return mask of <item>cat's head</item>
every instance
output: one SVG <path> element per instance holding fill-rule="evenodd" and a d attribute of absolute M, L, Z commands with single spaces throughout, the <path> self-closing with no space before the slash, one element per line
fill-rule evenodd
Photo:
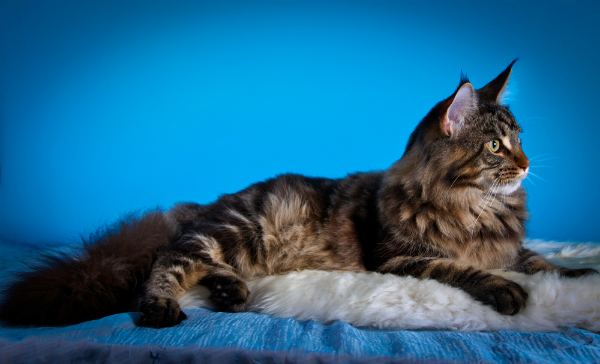
<path fill-rule="evenodd" d="M 457 186 L 469 186 L 504 195 L 508 195 L 518 190 L 529 171 L 529 161 L 523 152 L 519 135 L 521 129 L 509 109 L 499 103 L 508 82 L 515 60 L 496 78 L 480 89 L 475 89 L 466 77 L 462 76 L 459 86 L 451 96 L 437 104 L 421 122 L 410 137 L 403 160 L 421 164 L 418 169 L 422 179 L 432 182 L 436 181 Z"/>

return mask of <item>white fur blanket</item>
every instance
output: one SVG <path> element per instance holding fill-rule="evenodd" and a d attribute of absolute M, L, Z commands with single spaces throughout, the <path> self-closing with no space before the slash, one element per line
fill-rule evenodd
<path fill-rule="evenodd" d="M 444 329 L 468 331 L 477 330 L 510 330 L 543 332 L 556 331 L 563 327 L 577 327 L 596 332 L 600 332 L 600 274 L 575 279 L 561 278 L 552 273 L 540 273 L 530 276 L 513 272 L 495 271 L 494 273 L 519 283 L 529 294 L 526 310 L 514 316 L 504 316 L 473 299 L 467 293 L 432 280 L 421 280 L 410 277 L 400 277 L 389 274 L 307 271 L 255 279 L 247 282 L 251 294 L 249 310 L 273 315 L 279 317 L 292 317 L 299 320 L 313 320 L 324 323 L 340 320 L 359 327 L 374 327 L 386 329 Z M 577 244 L 531 241 L 527 245 L 557 264 L 573 267 L 584 267 L 600 268 L 600 244 Z M 207 299 L 209 292 L 205 287 L 197 286 L 181 298 L 180 303 L 183 308 L 212 307 Z"/>

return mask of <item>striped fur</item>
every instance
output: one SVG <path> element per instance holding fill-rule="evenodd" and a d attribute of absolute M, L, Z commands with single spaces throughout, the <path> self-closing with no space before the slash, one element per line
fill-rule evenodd
<path fill-rule="evenodd" d="M 564 275 L 573 277 L 594 272 L 590 270 L 571 270 L 555 266 L 522 247 L 527 217 L 526 196 L 520 182 L 527 175 L 529 162 L 521 147 L 519 126 L 508 109 L 497 102 L 509 78 L 514 63 L 482 89 L 475 90 L 465 76 L 452 96 L 437 104 L 419 124 L 409 139 L 404 156 L 386 171 L 353 174 L 341 179 L 312 178 L 298 175 L 285 175 L 255 184 L 237 193 L 223 196 L 210 205 L 178 204 L 167 212 L 149 214 L 139 220 L 122 223 L 122 228 L 87 246 L 83 255 L 71 259 L 52 261 L 25 276 L 8 290 L 8 297 L 0 310 L 0 319 L 13 324 L 66 324 L 99 317 L 126 309 L 120 297 L 130 298 L 136 294 L 134 281 L 144 282 L 139 301 L 140 325 L 154 327 L 174 326 L 185 318 L 176 301 L 194 284 L 206 285 L 211 292 L 211 300 L 223 311 L 238 312 L 244 310 L 249 294 L 244 279 L 306 269 L 337 271 L 373 271 L 433 279 L 461 289 L 503 314 L 514 315 L 525 307 L 527 294 L 518 284 L 488 271 L 500 268 L 532 273 L 542 270 L 557 270 Z M 138 249 L 132 257 L 143 256 L 138 266 L 123 266 L 119 260 L 125 246 Z M 110 255 L 114 266 L 95 264 L 103 255 Z M 39 302 L 44 305 L 35 318 L 25 319 Z M 74 288 L 75 284 L 65 283 L 69 279 L 87 283 L 86 287 Z M 155 235 L 147 236 L 148 227 L 157 222 Z M 98 284 L 92 277 L 116 276 Z M 123 232 L 137 230 L 141 236 L 130 236 Z M 89 312 L 79 313 L 90 300 Z M 114 277 L 124 277 L 124 284 Z"/>

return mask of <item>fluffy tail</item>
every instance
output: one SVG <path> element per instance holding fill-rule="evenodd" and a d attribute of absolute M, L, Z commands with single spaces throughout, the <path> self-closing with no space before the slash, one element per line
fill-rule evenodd
<path fill-rule="evenodd" d="M 136 293 L 142 286 L 149 273 L 157 251 L 167 247 L 177 233 L 177 223 L 165 213 L 158 211 L 147 213 L 141 217 L 129 217 L 122 220 L 107 232 L 84 243 L 83 249 L 78 254 L 44 255 L 41 262 L 37 264 L 30 270 L 20 275 L 19 279 L 4 291 L 5 300 L 0 307 L 0 319 L 10 325 L 33 325 L 54 326 L 69 325 L 135 309 L 131 303 L 136 301 Z"/>

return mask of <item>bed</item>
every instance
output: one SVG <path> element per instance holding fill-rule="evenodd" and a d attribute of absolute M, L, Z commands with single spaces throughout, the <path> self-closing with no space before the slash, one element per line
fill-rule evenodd
<path fill-rule="evenodd" d="M 48 362 L 65 363 L 111 362 L 144 363 L 336 363 L 517 362 L 551 363 L 556 362 L 600 362 L 600 277 L 591 276 L 576 280 L 567 280 L 546 273 L 528 277 L 514 276 L 507 272 L 498 272 L 518 281 L 531 293 L 527 310 L 509 319 L 496 316 L 467 300 L 461 305 L 461 292 L 431 281 L 420 282 L 409 277 L 392 277 L 381 275 L 312 272 L 308 271 L 248 282 L 253 296 L 249 312 L 234 314 L 213 311 L 205 298 L 206 292 L 200 287 L 181 299 L 181 303 L 189 318 L 176 327 L 157 330 L 136 326 L 138 313 L 123 313 L 67 327 L 39 327 L 15 328 L 0 326 L 0 361 L 8 363 Z M 554 262 L 572 267 L 600 268 L 600 245 L 591 243 L 564 243 L 531 240 L 526 244 Z M 41 251 L 66 250 L 70 247 L 32 247 L 0 240 L 0 277 L 5 285 Z M 315 282 L 322 282 L 320 290 L 313 290 Z M 394 307 L 387 300 L 400 300 Z M 356 287 L 366 287 L 365 293 Z"/>

